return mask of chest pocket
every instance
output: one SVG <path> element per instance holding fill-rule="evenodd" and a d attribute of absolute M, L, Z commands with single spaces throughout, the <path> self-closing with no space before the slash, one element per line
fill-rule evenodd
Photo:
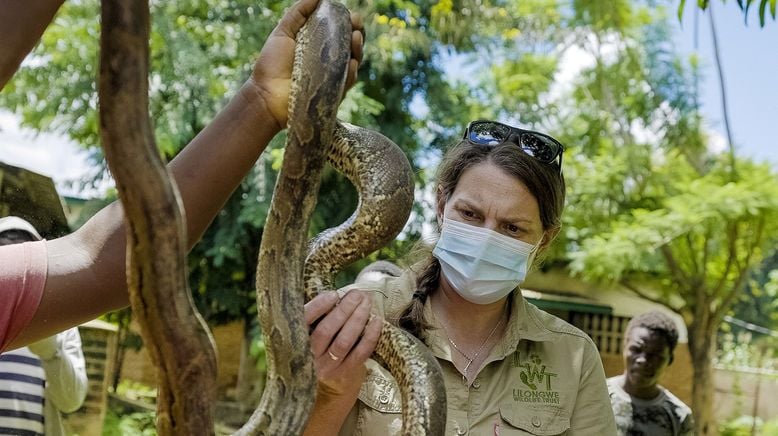
<path fill-rule="evenodd" d="M 518 434 L 527 434 L 541 436 L 565 435 L 570 427 L 570 421 L 562 409 L 554 410 L 535 410 L 519 406 L 513 402 L 505 402 L 500 405 L 500 412 L 501 418 L 510 426 L 523 432 Z"/>
<path fill-rule="evenodd" d="M 362 402 L 367 406 L 379 412 L 383 413 L 400 414 L 402 410 L 401 405 L 401 395 L 397 383 L 388 371 L 380 366 L 372 360 L 368 360 L 366 364 L 367 368 L 367 373 L 365 381 L 362 385 L 358 398 Z"/>

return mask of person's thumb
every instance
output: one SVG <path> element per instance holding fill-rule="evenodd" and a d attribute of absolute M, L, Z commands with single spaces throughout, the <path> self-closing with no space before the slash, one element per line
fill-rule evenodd
<path fill-rule="evenodd" d="M 295 39 L 298 32 L 315 10 L 319 3 L 319 0 L 300 0 L 293 5 L 284 15 L 273 32 L 277 34 L 280 33 L 293 39 Z"/>

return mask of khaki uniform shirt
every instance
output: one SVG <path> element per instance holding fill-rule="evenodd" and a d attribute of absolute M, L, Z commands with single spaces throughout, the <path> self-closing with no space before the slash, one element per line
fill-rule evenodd
<path fill-rule="evenodd" d="M 535 307 L 516 292 L 513 296 L 510 316 L 505 335 L 492 349 L 482 368 L 470 386 L 465 385 L 461 374 L 452 363 L 452 349 L 442 330 L 434 324 L 429 302 L 425 304 L 425 319 L 435 327 L 427 332 L 425 340 L 442 367 L 447 394 L 447 412 L 446 435 L 563 435 L 608 436 L 617 434 L 601 360 L 595 345 L 586 334 L 567 323 Z M 341 428 L 340 435 L 390 435 L 401 434 L 401 395 L 394 378 L 374 361 L 368 360 L 368 371 L 357 402 Z M 374 290 L 377 309 L 391 320 L 410 302 L 415 283 L 414 273 L 406 272 L 402 277 L 354 286 L 364 290 Z"/>

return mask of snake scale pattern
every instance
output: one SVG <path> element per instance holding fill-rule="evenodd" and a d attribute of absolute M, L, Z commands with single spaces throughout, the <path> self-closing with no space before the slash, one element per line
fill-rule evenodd
<path fill-rule="evenodd" d="M 327 158 L 334 168 L 346 176 L 358 191 L 360 200 L 356 210 L 347 221 L 339 226 L 325 231 L 315 237 L 309 247 L 309 254 L 305 267 L 306 291 L 309 299 L 321 292 L 330 292 L 333 288 L 333 277 L 340 269 L 378 249 L 393 239 L 403 229 L 412 208 L 414 186 L 409 162 L 397 145 L 381 134 L 349 124 L 337 122 L 333 141 L 328 149 Z M 416 338 L 384 320 L 382 332 L 372 358 L 391 372 L 400 387 L 403 407 L 403 420 L 402 435 L 442 435 L 445 427 L 446 396 L 440 367 L 432 353 Z"/>
<path fill-rule="evenodd" d="M 295 418 L 303 415 L 289 414 L 288 409 L 298 408 L 306 413 L 312 402 L 316 383 L 313 373 L 307 326 L 302 325 L 301 302 L 288 293 L 298 293 L 309 299 L 322 292 L 333 292 L 333 277 L 342 268 L 386 244 L 399 233 L 407 221 L 413 201 L 413 177 L 409 162 L 397 145 L 379 133 L 336 121 L 336 109 L 342 96 L 346 65 L 350 56 L 350 17 L 346 7 L 329 0 L 322 0 L 317 10 L 298 34 L 290 98 L 288 130 L 283 166 L 278 179 L 260 250 L 257 287 L 261 321 L 268 351 L 268 387 L 252 420 L 264 422 L 252 428 L 251 434 L 297 434 L 302 430 Z M 400 329 L 385 322 L 373 357 L 391 372 L 399 384 L 403 405 L 403 435 L 442 435 L 445 427 L 446 395 L 439 364 L 429 350 L 418 340 Z M 300 279 L 296 254 L 291 252 L 301 247 L 316 198 L 325 152 L 327 160 L 356 186 L 360 200 L 357 209 L 346 222 L 315 237 L 308 245 L 303 277 L 304 287 L 297 287 Z M 284 223 L 276 227 L 275 220 Z"/>

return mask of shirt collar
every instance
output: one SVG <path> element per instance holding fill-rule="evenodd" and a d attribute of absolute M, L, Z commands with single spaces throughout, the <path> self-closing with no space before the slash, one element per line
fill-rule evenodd
<path fill-rule="evenodd" d="M 524 298 L 519 288 L 510 295 L 511 303 L 511 312 L 506 333 L 499 345 L 505 347 L 506 354 L 511 353 L 515 350 L 519 343 L 522 339 L 539 342 L 552 340 L 553 336 L 552 332 L 543 325 L 534 313 L 536 309 Z"/>
<path fill-rule="evenodd" d="M 553 339 L 553 335 L 551 331 L 544 327 L 534 314 L 534 310 L 522 295 L 519 288 L 510 297 L 511 310 L 507 328 L 503 337 L 494 347 L 492 354 L 496 352 L 503 357 L 513 353 L 517 348 L 521 340 L 527 340 L 535 342 L 549 341 Z M 425 341 L 435 356 L 444 359 L 451 360 L 451 347 L 442 327 L 433 314 L 429 298 L 424 304 L 424 317 L 431 328 L 425 332 Z"/>

